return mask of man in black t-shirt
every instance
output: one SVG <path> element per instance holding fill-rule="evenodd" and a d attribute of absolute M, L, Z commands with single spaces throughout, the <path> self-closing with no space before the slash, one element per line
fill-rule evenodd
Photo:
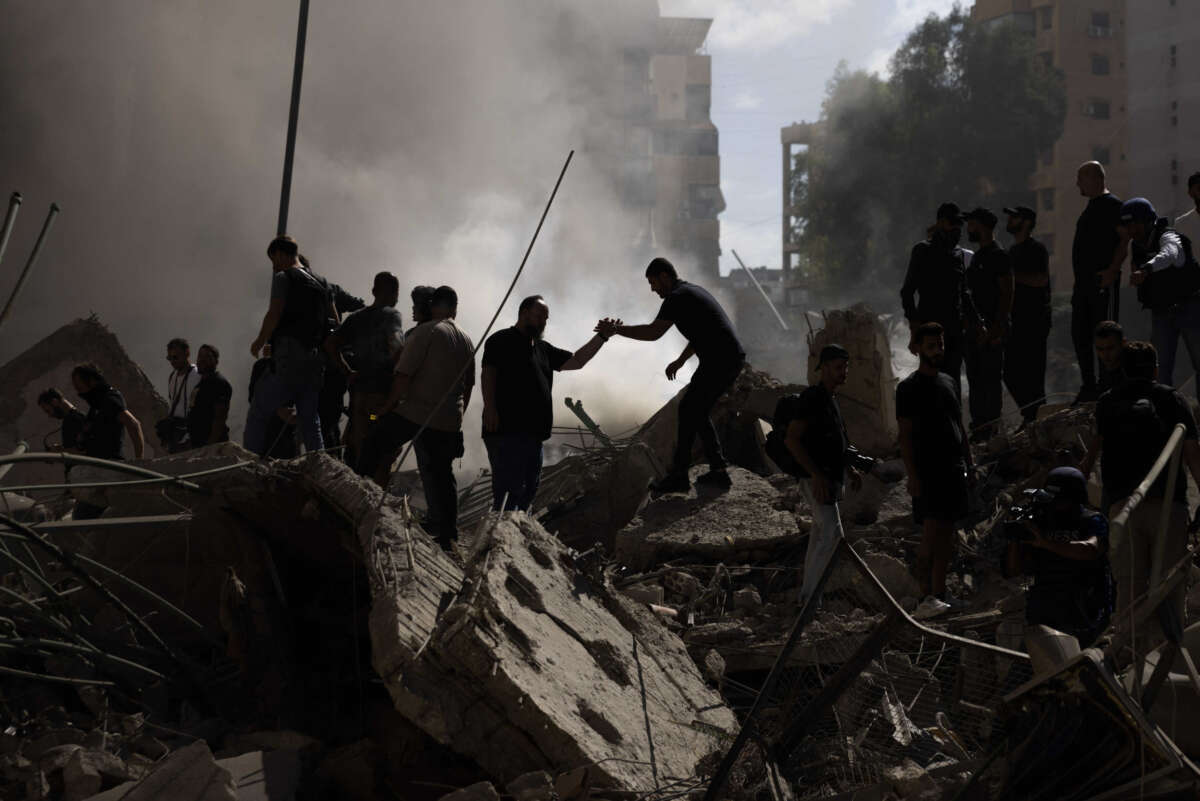
<path fill-rule="evenodd" d="M 1045 401 L 1045 378 L 1047 363 L 1047 345 L 1051 322 L 1051 295 L 1048 252 L 1044 245 L 1031 236 L 1036 223 L 1036 211 L 1024 205 L 1003 209 L 1008 216 L 1006 230 L 1014 239 L 1008 251 L 1014 277 L 1014 290 L 1010 334 L 1005 347 L 1004 364 L 1004 382 L 1022 413 L 1024 425 L 1036 420 L 1038 410 Z"/>
<path fill-rule="evenodd" d="M 1072 248 L 1074 283 L 1072 298 L 1072 337 L 1082 376 L 1082 384 L 1075 403 L 1096 401 L 1099 393 L 1091 338 L 1097 325 L 1104 320 L 1119 320 L 1119 290 L 1120 268 L 1129 244 L 1120 238 L 1117 229 L 1120 219 L 1121 201 L 1107 189 L 1104 168 L 1097 162 L 1091 161 L 1081 165 L 1077 173 L 1077 185 L 1081 194 L 1089 200 L 1077 223 Z"/>
<path fill-rule="evenodd" d="M 916 573 L 924 598 L 913 617 L 932 617 L 950 610 L 946 594 L 946 575 L 953 553 L 956 521 L 965 516 L 968 509 L 968 476 L 973 467 L 971 453 L 962 422 L 961 406 L 951 378 L 938 370 L 946 352 L 942 327 L 936 323 L 925 323 L 914 331 L 914 341 L 920 360 L 919 369 L 898 384 L 896 398 L 896 411 L 899 425 L 901 451 L 908 475 L 907 488 L 913 500 L 913 520 L 923 527 Z"/>
<path fill-rule="evenodd" d="M 689 471 L 694 440 L 698 434 L 703 444 L 710 470 L 696 479 L 698 483 L 727 489 L 732 483 L 725 468 L 727 464 L 710 417 L 712 408 L 741 372 L 745 362 L 745 353 L 729 318 L 711 294 L 699 286 L 680 280 L 674 267 L 667 259 L 659 257 L 651 261 L 646 270 L 646 277 L 652 291 L 664 300 L 653 323 L 631 326 L 616 324 L 615 333 L 635 340 L 656 341 L 674 325 L 689 342 L 680 356 L 666 367 L 666 375 L 671 381 L 692 355 L 698 355 L 700 363 L 679 403 L 677 441 L 673 460 L 667 474 L 651 486 L 652 493 L 685 492 L 690 488 Z"/>
<path fill-rule="evenodd" d="M 81 454 L 83 451 L 79 441 L 85 421 L 84 415 L 56 388 L 51 387 L 42 392 L 38 398 L 38 406 L 51 418 L 61 422 L 61 445 L 49 445 L 49 450 Z"/>
<path fill-rule="evenodd" d="M 549 307 L 541 295 L 526 297 L 519 305 L 517 325 L 491 335 L 486 342 L 482 359 L 483 435 L 492 471 L 493 509 L 528 511 L 537 491 L 542 464 L 542 443 L 551 436 L 553 418 L 552 391 L 554 371 L 579 370 L 587 364 L 611 335 L 617 321 L 605 321 L 596 335 L 574 353 L 556 347 L 542 339 L 549 316 Z"/>
<path fill-rule="evenodd" d="M 144 452 L 144 439 L 140 422 L 128 411 L 124 398 L 119 391 L 108 384 L 98 367 L 90 363 L 76 365 L 71 374 L 72 383 L 77 392 L 90 405 L 78 442 L 85 455 L 104 459 L 123 460 L 123 437 L 128 432 L 133 446 L 135 458 L 142 459 Z"/>
<path fill-rule="evenodd" d="M 832 344 L 823 347 L 819 355 L 818 369 L 821 380 L 796 397 L 784 440 L 789 452 L 799 467 L 798 476 L 801 489 L 812 513 L 800 599 L 807 598 L 819 579 L 825 564 L 843 536 L 838 505 L 846 479 L 849 441 L 836 396 L 838 388 L 845 383 L 848 374 L 849 352 L 840 345 Z"/>
<path fill-rule="evenodd" d="M 197 364 L 200 380 L 189 401 L 187 422 L 191 447 L 198 447 L 209 444 L 228 441 L 229 433 L 227 421 L 232 395 L 232 386 L 218 370 L 219 353 L 215 347 L 205 343 L 198 349 Z"/>
<path fill-rule="evenodd" d="M 1185 429 L 1180 469 L 1176 478 L 1173 498 L 1165 498 L 1168 470 L 1164 470 L 1127 521 L 1124 540 L 1113 543 L 1110 557 L 1117 584 L 1117 614 L 1129 608 L 1131 601 L 1146 591 L 1152 571 L 1161 518 L 1166 505 L 1168 513 L 1163 559 L 1159 569 L 1160 577 L 1185 556 L 1188 540 L 1187 480 L 1184 465 L 1200 486 L 1200 448 L 1195 421 L 1186 402 L 1173 388 L 1156 382 L 1157 355 L 1150 342 L 1126 342 L 1121 353 L 1125 381 L 1102 396 L 1096 407 L 1096 435 L 1081 471 L 1087 476 L 1099 451 L 1104 489 L 1112 504 L 1108 511 L 1110 520 L 1121 511 L 1133 491 L 1145 479 L 1178 423 Z M 1170 597 L 1182 621 L 1184 590 L 1182 586 Z"/>
<path fill-rule="evenodd" d="M 1008 253 L 994 240 L 994 228 L 998 218 L 990 210 L 980 207 L 966 214 L 969 241 L 979 243 L 966 272 L 966 281 L 978 316 L 966 342 L 966 358 L 972 433 L 974 439 L 987 441 L 998 429 L 1002 408 L 1002 382 L 1004 345 L 1009 333 L 1013 296 L 1013 275 Z"/>

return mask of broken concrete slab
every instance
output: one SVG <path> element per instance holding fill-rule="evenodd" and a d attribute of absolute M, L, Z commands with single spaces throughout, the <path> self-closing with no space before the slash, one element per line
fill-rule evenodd
<path fill-rule="evenodd" d="M 617 534 L 615 555 L 619 561 L 638 571 L 678 558 L 687 558 L 705 562 L 721 561 L 730 564 L 767 560 L 777 550 L 795 547 L 802 532 L 801 523 L 785 508 L 778 490 L 767 480 L 741 468 L 730 468 L 732 486 L 728 491 L 715 493 L 693 487 L 687 494 L 666 495 L 647 505 L 634 520 Z M 693 479 L 707 468 L 697 467 L 692 470 Z"/>
<path fill-rule="evenodd" d="M 507 781 L 531 770 L 561 770 L 594 763 L 592 781 L 597 787 L 636 788 L 652 786 L 655 775 L 692 776 L 698 756 L 718 747 L 720 733 L 734 730 L 734 715 L 707 685 L 679 640 L 648 610 L 579 572 L 564 545 L 526 515 L 515 513 L 491 521 L 480 530 L 468 560 L 462 590 L 438 619 L 426 642 L 410 643 L 384 626 L 372 626 L 372 642 L 392 655 L 380 671 L 398 710 L 437 740 L 470 757 L 491 774 Z M 406 603 L 393 597 L 397 583 L 377 577 L 381 568 L 403 561 L 404 541 L 394 538 L 371 547 L 378 556 L 369 563 L 373 596 L 389 620 L 407 611 Z"/>
<path fill-rule="evenodd" d="M 161 801 L 165 799 L 187 799 L 191 801 L 239 801 L 236 788 L 229 771 L 217 764 L 205 742 L 201 740 L 177 750 L 161 762 L 150 775 L 140 781 L 118 786 L 91 797 L 87 801 Z"/>
<path fill-rule="evenodd" d="M 491 782 L 483 781 L 460 789 L 440 797 L 437 801 L 499 801 L 499 796 Z"/>

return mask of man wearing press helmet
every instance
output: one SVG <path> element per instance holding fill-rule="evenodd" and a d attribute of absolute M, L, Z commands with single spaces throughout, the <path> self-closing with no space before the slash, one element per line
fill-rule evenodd
<path fill-rule="evenodd" d="M 1081 648 L 1089 647 L 1108 625 L 1114 602 L 1114 590 L 1108 560 L 1108 524 L 1105 516 L 1087 505 L 1086 478 L 1077 468 L 1061 467 L 1051 470 L 1043 489 L 1035 493 L 1010 516 L 1004 531 L 1009 538 L 1007 565 L 1009 575 L 1026 574 L 1034 578 L 1026 597 L 1026 623 L 1030 626 L 1043 625 L 1075 637 Z"/>

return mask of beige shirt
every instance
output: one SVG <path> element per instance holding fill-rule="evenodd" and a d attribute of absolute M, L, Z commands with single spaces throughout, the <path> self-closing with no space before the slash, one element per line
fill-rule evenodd
<path fill-rule="evenodd" d="M 396 410 L 400 415 L 416 424 L 425 424 L 432 429 L 442 431 L 461 431 L 464 408 L 464 393 L 475 384 L 475 365 L 472 341 L 451 318 L 421 324 L 407 336 L 400 359 L 394 371 L 411 377 L 408 394 Z"/>

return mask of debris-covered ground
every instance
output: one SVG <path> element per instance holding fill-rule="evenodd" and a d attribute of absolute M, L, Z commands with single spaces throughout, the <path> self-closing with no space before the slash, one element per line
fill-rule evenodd
<path fill-rule="evenodd" d="M 1150 700 L 1091 650 L 1060 670 L 1035 671 L 1023 640 L 1023 586 L 1002 576 L 998 511 L 1055 465 L 1078 461 L 1091 421 L 1089 408 L 1047 407 L 1038 423 L 978 448 L 985 473 L 949 581 L 962 607 L 923 626 L 908 618 L 920 592 L 910 572 L 918 539 L 893 446 L 889 344 L 877 317 L 858 307 L 825 318 L 859 363 L 889 366 L 857 382 L 843 412 L 878 465 L 842 504 L 847 540 L 825 577 L 818 603 L 802 606 L 798 590 L 810 517 L 793 480 L 777 472 L 762 452 L 763 424 L 788 388 L 749 367 L 718 407 L 717 425 L 736 464 L 731 489 L 647 498 L 645 485 L 667 460 L 676 423 L 670 402 L 631 439 L 595 442 L 549 469 L 533 515 L 492 515 L 472 507 L 456 552 L 447 555 L 421 530 L 403 495 L 386 495 L 326 454 L 269 464 L 228 443 L 133 465 L 163 477 L 107 489 L 109 508 L 99 521 L 70 521 L 61 489 L 5 494 L 0 546 L 0 799 L 419 799 L 559 801 L 701 798 L 774 799 L 1193 798 L 1199 776 L 1187 758 L 1200 755 L 1199 699 L 1181 654 L 1167 652 Z M 8 486 L 61 481 L 62 465 L 17 466 L 5 477 Z M 20 389 L 0 413 L 0 428 L 17 438 L 32 389 Z M 0 371 L 28 383 L 44 379 L 25 355 Z M 116 365 L 124 358 L 114 340 L 104 346 Z"/>

